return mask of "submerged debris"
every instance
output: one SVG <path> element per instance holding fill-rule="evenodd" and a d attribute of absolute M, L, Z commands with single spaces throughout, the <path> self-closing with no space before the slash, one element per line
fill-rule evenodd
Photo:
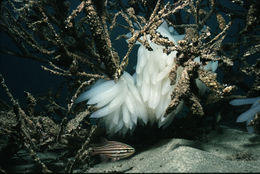
<path fill-rule="evenodd" d="M 176 136 L 177 129 L 183 130 L 187 127 L 194 128 L 211 119 L 213 128 L 223 119 L 229 119 L 228 115 L 234 108 L 228 107 L 228 114 L 226 105 L 230 100 L 242 97 L 250 98 L 259 96 L 260 90 L 260 76 L 259 45 L 259 16 L 258 1 L 230 1 L 228 5 L 218 0 L 192 0 L 164 1 L 160 0 L 142 1 L 131 0 L 127 1 L 117 0 L 102 1 L 92 0 L 83 0 L 78 2 L 69 0 L 62 1 L 54 0 L 35 1 L 31 0 L 6 0 L 0 2 L 0 28 L 12 41 L 16 48 L 12 48 L 7 45 L 1 46 L 0 53 L 39 62 L 44 70 L 54 75 L 62 77 L 64 81 L 60 86 L 41 95 L 29 91 L 25 92 L 26 98 L 26 104 L 21 104 L 23 100 L 19 98 L 19 102 L 9 89 L 2 74 L 0 78 L 3 94 L 7 99 L 0 99 L 0 155 L 6 156 L 5 161 L 1 160 L 0 167 L 0 172 L 24 172 L 10 166 L 10 161 L 20 158 L 18 154 L 25 154 L 31 157 L 32 162 L 36 167 L 32 170 L 45 173 L 52 172 L 66 172 L 70 173 L 81 167 L 84 162 L 89 168 L 93 161 L 90 156 L 91 145 L 100 134 L 96 133 L 101 129 L 88 117 L 99 110 L 99 106 L 74 103 L 82 92 L 89 89 L 92 84 L 112 80 L 116 85 L 126 73 L 135 60 L 135 45 L 139 45 L 149 54 L 157 51 L 153 44 L 161 48 L 165 56 L 176 56 L 164 78 L 169 86 L 174 85 L 174 89 L 170 90 L 168 103 L 164 109 L 165 113 L 175 113 L 171 118 L 168 114 L 154 114 L 161 119 L 159 126 L 169 125 L 171 120 L 181 116 L 181 121 L 175 121 L 180 125 L 168 132 L 169 136 Z M 176 42 L 157 30 L 165 21 L 168 25 L 168 29 L 174 36 L 182 35 Z M 258 112 L 250 124 L 254 125 L 255 130 L 260 130 Z M 159 101 L 147 101 L 149 106 L 153 106 Z M 43 158 L 42 153 L 51 153 L 50 158 Z M 142 73 L 135 75 L 128 73 L 133 78 L 140 78 Z M 151 68 L 148 72 L 156 73 L 157 68 Z M 139 123 L 132 119 L 134 126 L 139 127 Z M 148 115 L 152 115 L 157 109 L 153 109 Z M 237 117 L 243 111 L 232 114 Z M 176 112 L 182 107 L 185 112 Z M 147 60 L 147 65 L 153 61 Z M 233 33 L 234 28 L 239 31 Z M 128 123 L 126 116 L 124 121 Z M 123 45 L 118 46 L 117 42 Z"/>

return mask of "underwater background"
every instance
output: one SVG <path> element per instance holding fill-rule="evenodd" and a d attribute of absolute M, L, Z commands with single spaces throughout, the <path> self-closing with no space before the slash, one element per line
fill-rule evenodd
<path fill-rule="evenodd" d="M 246 122 L 236 122 L 239 115 L 251 109 L 251 104 L 259 108 L 259 98 L 253 103 L 245 105 L 233 106 L 229 102 L 236 99 L 256 98 L 260 96 L 260 57 L 259 47 L 260 41 L 258 1 L 229 0 L 171 1 L 162 0 L 158 11 L 169 2 L 169 10 L 180 6 L 181 10 L 168 16 L 168 21 L 177 23 L 173 25 L 196 24 L 196 17 L 190 17 L 192 12 L 188 13 L 190 7 L 200 4 L 201 9 L 198 13 L 201 20 L 210 13 L 212 7 L 216 9 L 204 24 L 209 27 L 211 35 L 207 42 L 223 31 L 231 20 L 231 24 L 216 47 L 213 58 L 205 59 L 197 52 L 185 52 L 186 57 L 193 61 L 196 56 L 201 56 L 201 62 L 205 65 L 210 61 L 218 61 L 217 75 L 216 80 L 220 84 L 215 90 L 207 89 L 204 95 L 197 94 L 205 115 L 197 114 L 189 109 L 193 104 L 188 104 L 183 111 L 176 116 L 170 126 L 163 129 L 154 124 L 143 125 L 138 123 L 132 134 L 107 136 L 106 131 L 97 126 L 97 122 L 88 118 L 96 110 L 86 105 L 86 102 L 75 104 L 76 97 L 100 78 L 118 79 L 123 74 L 117 73 L 125 70 L 132 76 L 136 71 L 139 44 L 134 46 L 129 54 L 129 60 L 127 66 L 111 65 L 104 57 L 98 47 L 98 42 L 94 35 L 90 21 L 86 22 L 84 27 L 78 29 L 77 34 L 74 33 L 77 25 L 86 16 L 86 12 L 81 11 L 72 17 L 73 25 L 71 30 L 61 30 L 59 24 L 66 27 L 65 22 L 83 1 L 52 1 L 44 0 L 38 5 L 32 0 L 1 0 L 0 37 L 0 72 L 1 76 L 0 105 L 1 116 L 0 145 L 0 169 L 2 173 L 16 172 L 85 172 L 234 172 L 259 172 L 260 156 L 260 117 L 259 112 L 255 113 L 253 122 L 254 132 L 249 133 Z M 101 19 L 104 13 L 99 11 L 106 9 L 111 15 L 106 24 L 110 27 L 112 19 L 117 12 L 123 11 L 134 24 L 135 20 L 127 10 L 130 7 L 136 10 L 134 15 L 145 17 L 147 24 L 158 1 L 110 0 L 96 1 L 92 0 L 88 7 L 92 5 Z M 44 30 L 39 30 L 26 27 L 28 21 L 42 20 L 40 7 L 45 7 L 45 12 L 54 24 L 54 30 L 60 33 L 69 51 L 90 60 L 98 68 L 94 68 L 79 58 L 76 63 L 70 58 L 69 54 L 65 55 L 66 51 L 57 44 L 49 45 L 41 38 L 41 34 L 31 34 L 36 31 L 44 33 Z M 113 158 L 104 160 L 102 156 L 91 156 L 95 144 L 100 144 L 100 138 L 105 138 L 119 142 L 123 142 L 136 149 L 132 157 L 114 162 Z M 109 33 L 112 44 L 112 50 L 118 54 L 119 62 L 123 62 L 123 57 L 127 54 L 129 46 L 128 37 L 116 38 L 120 35 L 126 35 L 133 29 L 138 30 L 136 23 L 131 29 L 119 25 L 126 26 L 130 23 L 120 16 L 116 20 L 117 26 Z M 20 27 L 36 38 L 36 43 L 48 50 L 55 50 L 55 53 L 45 54 L 26 42 L 24 38 L 29 38 L 26 34 L 18 36 Z M 55 6 L 59 6 L 63 3 L 62 8 L 69 8 L 65 16 L 61 17 L 53 12 Z M 52 32 L 46 35 L 50 43 L 59 43 Z M 80 75 L 76 71 L 101 75 L 91 81 L 92 76 Z M 27 4 L 31 4 L 27 11 L 17 12 L 12 7 L 22 8 Z M 184 28 L 172 27 L 182 34 L 187 34 Z M 231 90 L 220 95 L 215 92 L 220 89 Z M 101 57 L 101 62 L 89 57 L 97 55 Z M 105 63 L 105 69 L 98 67 L 100 62 Z M 203 159 L 200 165 L 193 158 L 199 158 Z M 54 18 L 63 19 L 64 24 L 55 21 Z M 84 81 L 89 82 L 85 87 L 79 87 Z M 25 50 L 40 58 L 39 60 L 24 51 Z M 60 73 L 53 73 L 41 66 L 48 68 Z M 179 50 L 190 47 L 185 43 Z M 91 45 L 88 49 L 84 51 L 84 45 Z M 120 148 L 130 148 L 119 143 Z M 118 154 L 123 153 L 117 149 L 113 153 Z M 184 97 L 185 102 L 189 103 L 189 97 Z M 218 18 L 224 19 L 224 24 L 219 22 Z M 112 67 L 124 67 L 119 71 Z M 180 59 L 179 64 L 187 65 Z M 105 141 L 105 145 L 112 143 Z M 62 56 L 56 59 L 57 54 Z M 191 39 L 189 43 L 196 42 Z M 16 23 L 21 21 L 21 26 Z M 182 18 L 179 22 L 178 16 Z M 23 16 L 18 16 L 24 12 Z M 54 66 L 48 63 L 52 62 Z"/>

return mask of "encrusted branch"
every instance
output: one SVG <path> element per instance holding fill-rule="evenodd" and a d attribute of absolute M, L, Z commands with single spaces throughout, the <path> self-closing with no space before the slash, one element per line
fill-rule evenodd
<path fill-rule="evenodd" d="M 92 126 L 90 131 L 89 136 L 83 144 L 76 154 L 75 159 L 68 163 L 68 164 L 65 170 L 67 174 L 68 173 L 72 173 L 74 166 L 78 161 L 82 159 L 83 152 L 86 151 L 86 150 L 88 147 L 91 140 L 91 138 L 97 127 L 96 126 Z"/>
<path fill-rule="evenodd" d="M 169 73 L 170 85 L 175 85 L 171 95 L 171 102 L 166 111 L 168 114 L 183 103 L 188 107 L 193 115 L 208 115 L 208 104 L 228 102 L 229 96 L 234 89 L 242 89 L 247 97 L 260 95 L 260 62 L 257 58 L 260 48 L 260 38 L 257 31 L 259 27 L 259 18 L 255 17 L 260 13 L 256 1 L 245 2 L 241 0 L 230 1 L 242 7 L 242 11 L 225 7 L 225 4 L 215 0 L 202 1 L 184 0 L 173 1 L 151 0 L 131 0 L 123 2 L 122 0 L 80 0 L 75 7 L 72 1 L 47 0 L 42 1 L 26 0 L 7 0 L 0 2 L 1 7 L 0 14 L 0 28 L 11 40 L 15 44 L 16 48 L 5 45 L 0 49 L 0 53 L 32 60 L 38 62 L 44 70 L 60 77 L 64 80 L 58 89 L 50 90 L 42 95 L 26 92 L 26 105 L 23 109 L 11 93 L 5 83 L 4 78 L 0 75 L 1 84 L 8 98 L 11 102 L 12 107 L 8 106 L 5 101 L 0 100 L 1 112 L 5 116 L 3 120 L 8 120 L 12 116 L 13 126 L 0 126 L 1 135 L 8 134 L 17 144 L 16 153 L 20 148 L 26 149 L 36 164 L 41 167 L 41 172 L 46 173 L 52 172 L 48 169 L 48 162 L 42 161 L 38 153 L 50 150 L 59 150 L 63 152 L 58 154 L 57 160 L 73 159 L 60 171 L 72 173 L 74 168 L 90 157 L 89 144 L 96 128 L 89 123 L 89 115 L 97 108 L 83 104 L 74 104 L 80 93 L 98 79 L 113 80 L 117 81 L 125 70 L 129 62 L 132 61 L 130 56 L 136 44 L 141 43 L 147 50 L 152 51 L 150 41 L 163 47 L 163 52 L 168 55 L 173 51 L 178 53 L 174 57 L 174 65 Z M 184 38 L 176 43 L 163 36 L 157 30 L 164 21 L 176 30 L 169 29 L 171 33 L 185 34 Z M 242 29 L 236 33 L 237 41 L 231 42 L 225 39 L 228 35 L 232 25 L 237 25 L 233 21 L 239 17 L 243 22 Z M 127 49 L 120 58 L 113 44 L 113 37 L 127 39 Z M 203 83 L 208 95 L 202 96 L 198 83 Z M 211 71 L 210 63 L 214 63 L 218 62 L 218 68 L 216 73 Z M 125 33 L 120 35 L 111 29 L 117 29 L 121 27 Z M 222 82 L 217 81 L 217 72 L 223 74 Z M 249 76 L 254 81 L 249 85 L 246 80 Z M 259 126 L 259 116 L 252 122 Z M 216 21 L 217 27 L 210 22 L 213 17 Z M 235 73 L 232 67 L 235 63 L 238 69 Z M 1 166 L 0 172 L 10 172 Z M 66 93 L 60 93 L 65 89 Z"/>
<path fill-rule="evenodd" d="M 92 35 L 95 41 L 97 49 L 99 53 L 101 59 L 104 63 L 107 70 L 108 76 L 113 79 L 118 79 L 119 77 L 116 73 L 116 72 L 118 68 L 119 58 L 116 52 L 113 50 L 110 38 L 107 34 L 108 32 L 103 30 L 105 29 L 104 28 L 98 15 L 93 4 L 92 0 L 86 0 L 85 3 L 85 7 L 87 18 L 88 24 L 90 25 L 90 29 L 92 33 Z"/>
<path fill-rule="evenodd" d="M 18 123 L 20 130 L 16 132 L 20 133 L 20 138 L 23 142 L 24 145 L 30 153 L 30 154 L 36 163 L 40 165 L 42 168 L 42 172 L 45 173 L 51 173 L 51 172 L 47 167 L 40 159 L 36 153 L 34 149 L 36 148 L 36 145 L 34 144 L 30 135 L 30 131 L 29 128 L 34 128 L 36 127 L 34 124 L 25 113 L 20 106 L 18 102 L 13 97 L 6 84 L 5 85 L 5 81 L 1 74 L 0 75 L 1 84 L 10 100 L 12 102 L 13 106 L 14 113 L 15 113 L 17 117 Z"/>
<path fill-rule="evenodd" d="M 199 99 L 195 94 L 196 91 L 192 91 L 194 90 L 190 88 L 193 86 L 194 89 L 194 81 L 197 76 L 197 72 L 199 67 L 199 63 L 194 62 L 190 60 L 184 64 L 186 64 L 186 65 L 182 71 L 181 74 L 180 79 L 178 79 L 176 86 L 174 89 L 173 93 L 171 95 L 172 100 L 167 109 L 166 112 L 165 116 L 176 108 L 183 99 L 187 105 L 191 107 L 189 107 L 193 113 L 193 114 L 202 115 L 204 114 L 203 109 L 200 103 Z M 170 83 L 175 84 L 175 79 L 177 77 L 173 78 L 172 78 L 170 73 L 170 79 L 174 80 Z M 174 72 L 177 74 L 177 71 Z"/>

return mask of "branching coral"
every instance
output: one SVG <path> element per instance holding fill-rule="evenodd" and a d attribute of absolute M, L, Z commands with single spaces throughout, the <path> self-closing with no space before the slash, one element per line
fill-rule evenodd
<path fill-rule="evenodd" d="M 83 99 L 89 99 L 88 104 L 96 104 L 96 109 L 100 109 L 92 114 L 91 118 L 106 116 L 102 119 L 111 134 L 122 130 L 124 135 L 127 129 L 133 130 L 137 123 L 135 117 L 141 118 L 146 125 L 147 121 L 151 123 L 158 122 L 160 127 L 168 125 L 184 104 L 188 105 L 193 114 L 200 115 L 204 113 L 198 94 L 198 78 L 220 95 L 224 94 L 224 87 L 216 81 L 216 75 L 204 68 L 198 68 L 206 65 L 211 66 L 210 61 L 217 61 L 221 59 L 216 56 L 216 52 L 220 49 L 220 44 L 231 24 L 225 25 L 225 20 L 221 20 L 222 31 L 212 38 L 208 27 L 202 31 L 203 27 L 216 8 L 216 2 L 213 0 L 208 3 L 210 10 L 208 15 L 199 17 L 200 2 L 196 3 L 190 0 L 164 3 L 159 0 L 155 3 L 148 3 L 154 8 L 146 18 L 138 13 L 131 5 L 123 10 L 119 10 L 109 22 L 108 7 L 118 9 L 116 5 L 110 2 L 104 1 L 100 3 L 90 0 L 81 2 L 68 17 L 56 20 L 59 11 L 53 2 L 43 1 L 38 4 L 28 1 L 24 6 L 20 1 L 15 4 L 9 1 L 5 3 L 18 12 L 20 23 L 30 23 L 30 25 L 18 26 L 21 32 L 17 32 L 14 28 L 6 29 L 13 37 L 15 41 L 26 40 L 22 48 L 26 46 L 32 49 L 38 50 L 40 56 L 47 56 L 40 59 L 46 61 L 51 68 L 42 65 L 43 69 L 57 75 L 67 78 L 71 85 L 70 91 L 73 91 L 75 85 L 79 87 L 68 105 L 68 114 L 70 113 L 73 103 L 84 86 L 89 85 L 98 79 L 109 79 L 112 93 L 105 91 L 96 96 L 87 96 Z M 112 44 L 110 33 L 117 26 L 128 29 L 132 35 L 128 38 L 128 50 L 121 60 Z M 136 68 L 136 73 L 133 77 L 123 72 L 128 64 L 130 54 L 137 42 L 140 46 L 138 52 L 138 62 Z M 175 25 L 172 20 L 173 14 L 177 14 L 182 10 L 195 17 L 195 24 L 185 25 Z M 186 29 L 186 37 L 179 35 L 171 26 L 170 30 L 167 23 L 179 29 Z M 135 113 L 131 110 L 130 101 L 144 107 Z M 39 33 L 39 37 L 44 39 L 43 45 L 38 39 L 34 39 L 29 33 Z M 59 3 L 65 10 L 59 13 L 68 13 L 69 8 L 68 3 Z M 119 16 L 123 17 L 127 26 L 116 23 Z M 10 17 L 9 21 L 3 20 L 2 26 L 8 23 L 14 24 L 16 20 Z M 10 9 L 5 9 L 5 16 L 11 16 Z M 79 21 L 77 17 L 82 13 L 86 16 Z M 88 68 L 88 72 L 82 72 L 82 68 Z M 127 116 L 132 114 L 136 116 L 132 119 Z M 137 2 L 144 6 L 148 2 L 144 2 Z M 58 10 L 50 13 L 49 8 Z M 32 19 L 25 16 L 34 14 Z M 73 42 L 76 40 L 86 40 L 83 42 Z M 123 90 L 126 94 L 118 96 Z M 196 61 L 195 57 L 200 57 L 200 61 Z M 130 98 L 126 101 L 122 100 L 124 97 Z M 103 94 L 106 101 L 101 101 Z M 83 101 L 82 97 L 75 102 Z M 109 124 L 112 118 L 114 124 Z M 86 78 L 88 82 L 81 82 Z M 138 96 L 137 94 L 132 91 L 139 91 Z M 220 14 L 217 19 L 222 19 Z M 26 56 L 32 57 L 31 53 Z M 121 3 L 119 6 L 125 7 Z M 88 32 L 83 31 L 87 28 Z M 116 108 L 120 110 L 115 112 Z M 122 89 L 118 91 L 114 89 Z M 172 30 L 174 34 L 169 31 Z"/>
<path fill-rule="evenodd" d="M 58 147 L 67 153 L 63 159 L 75 158 L 67 164 L 66 171 L 70 172 L 81 162 L 88 158 L 90 139 L 96 127 L 91 124 L 89 118 L 99 119 L 109 134 L 124 134 L 133 132 L 138 123 L 145 124 L 156 124 L 160 127 L 167 127 L 183 107 L 187 106 L 191 118 L 195 115 L 210 117 L 212 113 L 219 112 L 217 106 L 212 110 L 206 106 L 213 104 L 222 104 L 227 100 L 227 96 L 235 88 L 241 89 L 249 96 L 259 96 L 260 61 L 254 61 L 252 57 L 259 53 L 259 25 L 257 1 L 243 2 L 242 0 L 229 2 L 243 10 L 228 8 L 220 0 L 180 0 L 176 1 L 148 0 L 139 1 L 135 0 L 124 1 L 116 0 L 88 0 L 74 1 L 44 0 L 40 1 L 28 0 L 6 0 L 1 2 L 0 29 L 10 37 L 17 48 L 14 49 L 8 45 L 1 46 L 0 53 L 25 58 L 40 62 L 43 69 L 55 75 L 63 77 L 64 81 L 61 85 L 67 91 L 61 95 L 51 92 L 41 97 L 27 93 L 28 105 L 24 111 L 12 97 L 10 97 L 16 116 L 15 136 L 11 135 L 14 140 L 24 145 L 29 151 L 35 161 L 47 172 L 51 169 L 37 157 L 37 152 L 52 150 Z M 239 38 L 233 43 L 229 43 L 227 35 L 234 29 L 238 18 L 244 25 L 241 31 L 233 32 L 239 35 L 231 38 Z M 136 73 L 130 74 L 126 72 L 127 64 L 135 61 L 135 46 L 138 46 Z M 242 75 L 253 77 L 253 85 L 248 85 L 246 81 L 239 79 L 234 72 L 237 67 Z M 53 138 L 52 133 L 45 130 L 49 128 L 44 124 L 59 126 L 57 138 Z M 59 125 L 47 119 L 41 119 L 42 115 L 52 119 L 57 116 L 62 119 Z M 127 44 L 118 47 L 114 38 L 127 40 Z M 4 134 L 14 130 L 1 127 L 0 132 Z M 252 120 L 247 111 L 245 117 L 241 120 Z M 255 104 L 250 110 L 255 112 L 259 105 Z M 223 79 L 217 80 L 218 73 L 223 75 Z M 57 100 L 57 96 L 61 96 L 62 105 Z M 87 99 L 87 105 L 78 103 Z M 213 72 L 218 66 L 218 72 Z M 256 115 L 255 120 L 260 120 Z M 9 96 L 9 91 L 5 90 Z"/>
<path fill-rule="evenodd" d="M 176 75 L 175 84 L 171 84 L 171 81 L 169 75 L 172 69 L 175 65 L 175 62 L 177 51 L 174 51 L 169 54 L 164 53 L 164 47 L 152 42 L 150 39 L 151 35 L 147 35 L 147 40 L 150 48 L 151 48 L 150 52 L 145 46 L 140 45 L 137 58 L 136 73 L 132 76 L 126 72 L 124 72 L 117 82 L 111 81 L 105 81 L 101 80 L 91 87 L 91 89 L 80 95 L 76 101 L 77 103 L 86 100 L 88 100 L 87 104 L 94 105 L 98 110 L 93 113 L 89 118 L 101 118 L 100 122 L 106 127 L 108 134 L 112 135 L 116 133 L 124 135 L 130 130 L 132 132 L 137 124 L 137 120 L 141 120 L 144 124 L 157 122 L 160 127 L 169 125 L 177 113 L 180 112 L 183 106 L 183 101 L 181 101 L 176 109 L 166 114 L 166 110 L 171 102 L 171 95 L 174 89 L 179 82 L 183 69 L 181 66 L 173 73 Z M 177 34 L 173 35 L 170 33 L 169 28 L 166 22 L 163 22 L 157 31 L 162 36 L 177 45 L 178 41 L 184 37 Z M 214 72 L 217 67 L 217 62 L 209 62 L 203 69 L 207 71 L 209 70 Z M 194 63 L 197 68 L 201 60 L 197 59 Z M 202 88 L 200 83 L 198 83 L 198 88 Z M 143 41 L 144 37 L 139 39 Z"/>

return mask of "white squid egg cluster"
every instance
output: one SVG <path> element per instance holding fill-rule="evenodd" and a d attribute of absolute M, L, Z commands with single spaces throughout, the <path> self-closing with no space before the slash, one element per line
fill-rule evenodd
<path fill-rule="evenodd" d="M 260 95 L 259 97 L 249 98 L 239 99 L 235 99 L 230 101 L 230 104 L 234 106 L 247 105 L 251 104 L 251 105 L 250 109 L 249 109 L 243 113 L 239 115 L 236 121 L 237 122 L 246 122 L 248 132 L 250 133 L 254 133 L 254 128 L 253 126 L 249 126 L 249 123 L 254 119 L 256 114 L 260 112 Z"/>
<path fill-rule="evenodd" d="M 174 59 L 177 53 L 175 50 L 168 55 L 163 52 L 163 46 L 158 45 L 150 41 L 150 37 L 148 34 L 147 39 L 153 50 L 151 51 L 147 50 L 144 46 L 140 44 L 137 57 L 136 73 L 132 76 L 128 73 L 124 72 L 117 82 L 111 80 L 107 81 L 103 80 L 99 80 L 87 91 L 80 95 L 76 102 L 77 103 L 86 100 L 88 105 L 93 105 L 98 109 L 89 117 L 99 119 L 99 123 L 105 127 L 107 132 L 109 135 L 118 134 L 124 135 L 128 132 L 132 133 L 138 122 L 146 125 L 147 123 L 154 124 L 155 121 L 159 127 L 165 127 L 169 125 L 175 116 L 183 107 L 183 101 L 179 104 L 175 110 L 166 117 L 164 117 L 167 108 L 171 101 L 171 94 L 174 89 L 175 85 L 170 85 L 169 73 L 174 64 Z M 172 35 L 165 20 L 157 30 L 162 36 L 170 38 L 168 39 L 176 44 L 179 40 L 183 39 L 184 35 Z M 182 69 L 180 66 L 177 71 L 177 82 L 182 70 Z"/>
<path fill-rule="evenodd" d="M 175 86 L 170 84 L 169 74 L 174 64 L 174 59 L 177 53 L 175 50 L 168 55 L 163 52 L 164 47 L 151 42 L 148 35 L 148 40 L 150 45 L 153 50 L 149 51 L 141 44 L 138 50 L 138 56 L 136 70 L 136 84 L 144 102 L 144 104 L 147 109 L 149 117 L 149 121 L 152 125 L 154 122 L 158 122 L 158 126 L 160 127 L 167 123 L 171 122 L 169 119 L 174 117 L 163 117 L 167 108 L 171 101 L 171 94 Z M 170 32 L 166 22 L 163 22 L 161 26 L 157 30 L 162 36 L 167 37 L 171 41 L 176 44 L 179 40 L 183 39 L 184 35 L 172 35 Z M 179 76 L 180 72 L 176 74 Z"/>
<path fill-rule="evenodd" d="M 91 105 L 95 104 L 95 107 L 100 108 L 89 117 L 92 118 L 101 118 L 100 122 L 106 129 L 109 134 L 112 135 L 116 133 L 124 135 L 129 131 L 132 132 L 137 124 L 137 121 L 140 120 L 145 124 L 147 123 L 148 119 L 147 111 L 144 105 L 143 106 L 143 101 L 135 85 L 134 79 L 131 75 L 125 72 L 119 79 L 116 84 L 113 80 L 106 81 L 100 80 L 89 90 L 80 95 L 75 102 L 80 102 L 86 100 L 88 100 L 87 104 Z"/>

